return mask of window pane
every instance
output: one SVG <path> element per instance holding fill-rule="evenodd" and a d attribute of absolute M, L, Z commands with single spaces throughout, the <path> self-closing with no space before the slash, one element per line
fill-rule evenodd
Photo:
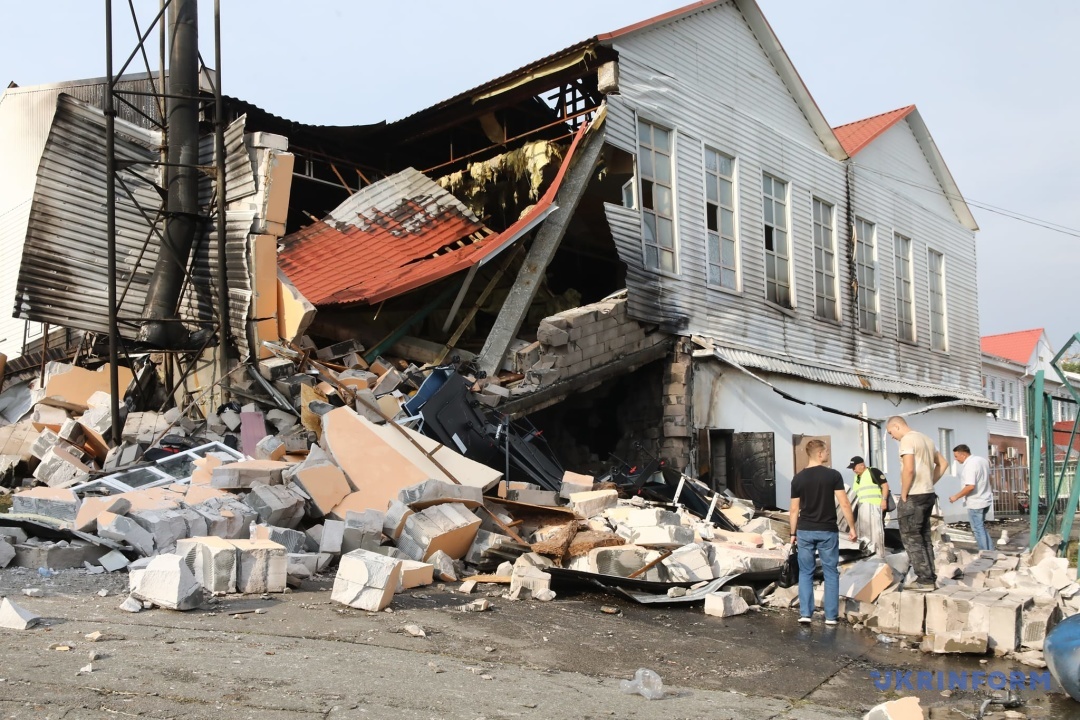
<path fill-rule="evenodd" d="M 711 264 L 708 267 L 708 283 L 714 285 L 722 285 L 722 280 L 720 266 Z"/>
<path fill-rule="evenodd" d="M 726 156 L 719 156 L 719 173 L 727 177 L 731 177 L 733 174 L 733 160 Z"/>
<path fill-rule="evenodd" d="M 655 178 L 658 183 L 663 183 L 670 186 L 671 182 L 671 161 L 670 157 L 662 155 L 658 153 L 655 158 Z"/>
<path fill-rule="evenodd" d="M 726 206 L 731 207 L 733 204 L 733 191 L 732 182 L 725 180 L 720 180 L 720 201 Z"/>
<path fill-rule="evenodd" d="M 774 244 L 776 249 L 776 253 L 781 256 L 787 256 L 787 235 L 785 231 L 779 230 L 774 231 Z"/>
<path fill-rule="evenodd" d="M 670 151 L 670 132 L 667 130 L 657 126 L 653 126 L 653 145 L 659 149 Z"/>
<path fill-rule="evenodd" d="M 712 233 L 710 233 L 708 237 L 708 255 L 709 261 L 715 263 L 721 258 L 720 245 L 720 241 L 718 236 Z"/>
<path fill-rule="evenodd" d="M 722 233 L 726 236 L 734 236 L 734 228 L 733 211 L 726 209 L 722 209 L 720 213 L 721 217 L 721 223 L 720 228 Z"/>
<path fill-rule="evenodd" d="M 641 201 L 643 209 L 655 209 L 653 193 L 653 183 L 646 180 L 642 180 L 642 194 Z"/>
<path fill-rule="evenodd" d="M 656 228 L 658 244 L 662 247 L 670 249 L 674 247 L 672 220 L 661 217 L 656 217 Z"/>
<path fill-rule="evenodd" d="M 718 186 L 717 188 L 718 181 L 716 176 L 709 173 L 706 177 L 706 199 L 710 202 L 714 203 L 718 202 Z"/>
<path fill-rule="evenodd" d="M 647 244 L 648 243 L 656 245 L 656 221 L 655 216 L 651 213 L 647 212 L 643 214 L 644 224 L 644 238 Z"/>
<path fill-rule="evenodd" d="M 661 269 L 670 272 L 675 272 L 674 261 L 674 253 L 667 251 L 661 251 L 660 255 Z"/>
<path fill-rule="evenodd" d="M 654 269 L 658 268 L 659 265 L 658 260 L 658 252 L 656 248 L 652 246 L 645 246 L 645 263 L 647 267 Z"/>
<path fill-rule="evenodd" d="M 654 185 L 655 202 L 655 206 L 658 213 L 669 217 L 673 215 L 672 202 L 672 193 L 670 188 L 660 184 Z"/>
<path fill-rule="evenodd" d="M 721 259 L 722 263 L 725 267 L 734 267 L 735 263 L 735 244 L 732 240 L 726 239 L 722 243 L 723 251 Z"/>
<path fill-rule="evenodd" d="M 639 122 L 638 129 L 638 138 L 640 143 L 645 144 L 652 144 L 651 125 L 643 122 Z"/>
<path fill-rule="evenodd" d="M 722 285 L 726 287 L 735 288 L 736 286 L 736 275 L 734 270 L 726 268 L 722 270 Z"/>
<path fill-rule="evenodd" d="M 706 150 L 705 155 L 705 166 L 707 171 L 717 173 L 719 161 L 718 154 L 714 151 Z"/>
<path fill-rule="evenodd" d="M 639 167 L 642 178 L 654 178 L 653 163 L 653 152 L 642 148 L 639 158 Z"/>
<path fill-rule="evenodd" d="M 709 202 L 706 208 L 706 217 L 707 229 L 712 232 L 716 232 L 719 230 L 718 221 L 718 206 Z"/>

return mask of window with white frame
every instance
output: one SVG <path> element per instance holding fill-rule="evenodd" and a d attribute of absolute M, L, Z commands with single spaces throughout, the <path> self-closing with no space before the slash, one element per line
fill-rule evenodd
<path fill-rule="evenodd" d="M 915 342 L 915 327 L 912 242 L 910 238 L 895 233 L 894 242 L 897 333 L 898 339 Z"/>
<path fill-rule="evenodd" d="M 1018 420 L 1018 404 L 1016 394 L 1016 385 L 1015 381 L 1007 381 L 1006 386 L 1004 400 L 1002 407 L 1002 412 L 1004 419 L 1013 421 Z"/>
<path fill-rule="evenodd" d="M 737 289 L 737 242 L 735 225 L 734 184 L 735 159 L 710 148 L 705 147 L 705 160 L 706 210 L 708 283 L 731 289 Z"/>
<path fill-rule="evenodd" d="M 928 267 L 930 302 L 930 336 L 931 350 L 948 351 L 945 283 L 945 262 L 943 254 L 928 248 Z"/>
<path fill-rule="evenodd" d="M 837 297 L 837 263 L 836 240 L 834 228 L 834 205 L 813 197 L 813 231 L 815 263 L 815 313 L 817 317 L 833 320 L 839 320 Z"/>
<path fill-rule="evenodd" d="M 941 454 L 947 458 L 951 458 L 953 447 L 955 447 L 955 434 L 953 429 L 945 428 L 939 428 L 938 439 L 938 445 L 937 449 Z M 950 474 L 957 474 L 954 463 L 949 463 Z"/>
<path fill-rule="evenodd" d="M 861 330 L 874 333 L 880 332 L 877 268 L 876 239 L 876 228 L 874 224 L 860 218 L 855 219 L 856 251 L 856 276 L 858 284 L 858 292 L 857 296 L 859 316 L 859 326 Z"/>
<path fill-rule="evenodd" d="M 763 177 L 763 204 L 766 294 L 767 300 L 783 307 L 792 307 L 791 292 L 790 269 L 791 259 L 788 226 L 788 183 L 765 173 Z"/>
<path fill-rule="evenodd" d="M 672 131 L 651 123 L 639 120 L 638 127 L 638 141 L 639 201 L 642 213 L 644 256 L 646 268 L 676 273 L 677 263 L 674 228 L 674 214 L 672 156 Z"/>

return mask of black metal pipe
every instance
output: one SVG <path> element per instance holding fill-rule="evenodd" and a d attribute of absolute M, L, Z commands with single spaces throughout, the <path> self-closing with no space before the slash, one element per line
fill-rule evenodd
<path fill-rule="evenodd" d="M 112 0 L 106 0 L 105 14 L 106 18 L 105 40 L 106 46 L 106 69 L 109 82 L 104 94 L 104 111 L 106 127 L 106 156 L 107 234 L 109 359 L 109 369 L 111 404 L 111 440 L 114 446 L 121 443 L 121 432 L 119 407 L 121 402 L 118 371 L 118 348 L 116 268 L 115 210 L 116 200 L 115 175 L 115 131 L 114 122 L 116 113 L 113 103 L 114 86 L 112 60 Z"/>
<path fill-rule="evenodd" d="M 167 208 L 164 238 L 148 289 L 144 316 L 148 321 L 140 331 L 139 340 L 155 347 L 174 348 L 184 345 L 188 337 L 180 325 L 164 321 L 177 318 L 177 307 L 191 250 L 198 224 L 198 103 L 195 97 L 198 91 L 198 57 L 197 0 L 172 0 L 169 8 L 170 36 L 167 110 L 168 144 L 168 164 L 166 172 Z"/>
<path fill-rule="evenodd" d="M 215 0 L 214 19 L 215 66 L 217 75 L 214 81 L 215 103 L 216 188 L 217 216 L 217 251 L 218 255 L 217 274 L 219 332 L 218 355 L 220 377 L 224 378 L 229 371 L 230 327 L 229 299 L 227 274 L 226 197 L 226 171 L 225 128 L 226 124 L 221 87 L 221 65 L 220 0 Z"/>

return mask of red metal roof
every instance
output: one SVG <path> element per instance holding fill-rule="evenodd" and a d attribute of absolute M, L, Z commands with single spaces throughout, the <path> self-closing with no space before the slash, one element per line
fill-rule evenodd
<path fill-rule="evenodd" d="M 1026 366 L 1030 362 L 1032 354 L 1044 332 L 1043 328 L 1034 329 L 1009 333 L 985 336 L 981 337 L 981 346 L 982 352 L 999 357 L 1005 358 Z"/>
<path fill-rule="evenodd" d="M 903 119 L 915 109 L 915 104 L 833 128 L 835 135 L 849 156 L 853 156 L 896 123 Z"/>
<path fill-rule="evenodd" d="M 325 219 L 286 237 L 278 257 L 279 267 L 305 297 L 314 305 L 374 303 L 406 293 L 484 261 L 528 231 L 554 209 L 554 199 L 587 126 L 581 125 L 551 185 L 529 212 L 503 232 L 495 235 L 485 228 L 461 202 L 413 168 L 379 181 L 353 195 Z M 472 237 L 478 233 L 489 233 L 477 240 Z"/>

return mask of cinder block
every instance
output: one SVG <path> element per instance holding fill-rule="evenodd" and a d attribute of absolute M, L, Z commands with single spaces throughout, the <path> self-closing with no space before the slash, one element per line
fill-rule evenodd
<path fill-rule="evenodd" d="M 887 588 L 893 584 L 893 578 L 892 571 L 889 565 L 877 559 L 866 559 L 858 562 L 846 569 L 840 576 L 840 596 L 867 602 L 873 602 Z"/>
<path fill-rule="evenodd" d="M 178 542 L 177 551 L 198 582 L 208 591 L 215 594 L 237 593 L 238 549 L 232 542 L 218 537 L 209 536 L 183 539 Z"/>
<path fill-rule="evenodd" d="M 1062 618 L 1062 613 L 1059 604 L 1037 600 L 1023 611 L 1021 642 L 1022 646 L 1033 649 L 1042 650 L 1046 636 Z"/>
<path fill-rule="evenodd" d="M 718 617 L 729 617 L 743 614 L 747 612 L 750 606 L 736 593 L 722 591 L 710 593 L 705 596 L 704 612 L 708 615 Z"/>
<path fill-rule="evenodd" d="M 287 528 L 295 528 L 303 518 L 305 509 L 305 500 L 283 485 L 255 485 L 245 498 L 244 502 L 255 511 L 262 522 L 268 525 Z"/>
<path fill-rule="evenodd" d="M 174 554 L 162 554 L 152 558 L 145 569 L 133 571 L 130 577 L 130 593 L 138 599 L 166 608 L 176 610 L 191 610 L 201 605 L 203 597 L 202 587 L 181 556 Z"/>
<path fill-rule="evenodd" d="M 643 547 L 676 548 L 692 543 L 694 538 L 693 528 L 681 525 L 659 525 L 650 527 L 639 527 L 630 529 L 628 539 L 632 543 Z"/>
<path fill-rule="evenodd" d="M 988 641 L 986 633 L 982 632 L 956 631 L 942 634 L 928 634 L 924 637 L 921 647 L 923 652 L 939 654 L 957 653 L 966 654 L 983 654 L 987 652 Z"/>
<path fill-rule="evenodd" d="M 618 496 L 617 490 L 607 489 L 573 494 L 568 498 L 571 506 L 575 513 L 584 518 L 592 517 L 601 513 L 606 509 L 617 506 Z"/>
<path fill-rule="evenodd" d="M 230 541 L 238 550 L 237 583 L 237 591 L 242 593 L 257 594 L 272 592 L 284 592 L 286 587 L 287 551 L 282 545 L 266 540 L 235 539 Z"/>
<path fill-rule="evenodd" d="M 103 538 L 124 542 L 142 555 L 149 556 L 154 553 L 154 537 L 131 518 L 104 511 L 97 517 L 97 534 Z"/>
<path fill-rule="evenodd" d="M 74 522 L 81 503 L 74 492 L 65 488 L 38 487 L 15 493 L 12 497 L 12 513 L 40 515 L 67 522 Z"/>
<path fill-rule="evenodd" d="M 365 550 L 361 549 L 342 555 L 332 592 L 331 599 L 349 606 L 370 611 L 380 611 L 389 605 L 397 588 L 401 582 L 401 573 L 402 561 Z"/>
<path fill-rule="evenodd" d="M 1012 652 L 1018 649 L 1021 644 L 1024 611 L 1035 603 L 1030 599 L 1016 596 L 1007 596 L 989 605 L 989 612 L 988 647 L 998 653 Z"/>

